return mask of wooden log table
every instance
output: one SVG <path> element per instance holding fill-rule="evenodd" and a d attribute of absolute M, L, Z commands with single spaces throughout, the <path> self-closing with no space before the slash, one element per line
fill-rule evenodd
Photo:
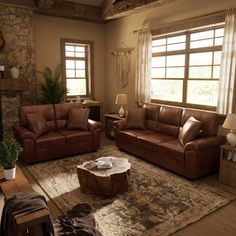
<path fill-rule="evenodd" d="M 85 193 L 91 193 L 102 196 L 111 197 L 117 194 L 126 192 L 128 190 L 130 175 L 130 171 L 131 165 L 128 160 L 123 158 L 109 157 L 102 157 L 94 161 L 89 161 L 77 166 L 77 172 L 80 185 L 81 191 Z M 97 164 L 96 166 L 96 161 L 106 161 L 111 159 L 112 164 L 112 168 L 106 169 L 98 169 Z"/>

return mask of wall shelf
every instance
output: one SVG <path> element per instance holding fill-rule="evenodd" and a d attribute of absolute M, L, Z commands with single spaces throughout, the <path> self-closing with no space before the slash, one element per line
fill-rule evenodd
<path fill-rule="evenodd" d="M 27 79 L 0 79 L 0 91 L 21 91 L 28 90 L 29 88 L 29 83 Z"/>

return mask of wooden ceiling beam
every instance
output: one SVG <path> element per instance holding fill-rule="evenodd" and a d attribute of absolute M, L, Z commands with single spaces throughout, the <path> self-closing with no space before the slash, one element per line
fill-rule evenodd
<path fill-rule="evenodd" d="M 104 0 L 103 4 L 99 7 L 83 4 L 72 2 L 65 0 L 0 0 L 0 5 L 14 6 L 33 10 L 37 14 L 68 18 L 73 19 L 79 20 L 90 21 L 100 23 L 104 23 L 109 20 L 115 19 L 126 16 L 148 9 L 155 7 L 164 5 L 171 2 L 178 1 L 176 0 Z"/>
<path fill-rule="evenodd" d="M 30 9 L 35 13 L 37 14 L 53 16 L 58 17 L 62 17 L 72 19 L 88 21 L 100 23 L 104 23 L 104 21 L 101 16 L 101 8 L 99 7 L 82 4 L 79 3 L 69 2 L 61 0 L 0 0 L 0 5 L 5 5 L 9 6 L 25 8 L 26 9 Z"/>
<path fill-rule="evenodd" d="M 163 5 L 177 0 L 105 0 L 102 11 L 102 16 L 104 20 L 109 20 L 116 19 L 121 17 L 128 16 L 135 13 L 155 7 Z"/>
<path fill-rule="evenodd" d="M 38 7 L 44 9 L 48 9 L 52 8 L 53 4 L 54 4 L 55 0 L 33 0 L 33 1 L 36 5 Z"/>
<path fill-rule="evenodd" d="M 59 2 L 55 1 L 52 8 L 43 9 L 38 7 L 35 11 L 36 14 L 49 15 L 58 17 L 62 17 L 80 20 L 83 20 L 95 22 L 102 23 L 104 22 L 101 16 L 101 10 L 99 7 L 93 6 L 77 3 L 67 2 L 63 1 Z"/>
<path fill-rule="evenodd" d="M 117 0 L 104 0 L 101 7 L 102 13 L 102 15 L 106 15 L 109 11 L 113 5 L 116 1 Z"/>

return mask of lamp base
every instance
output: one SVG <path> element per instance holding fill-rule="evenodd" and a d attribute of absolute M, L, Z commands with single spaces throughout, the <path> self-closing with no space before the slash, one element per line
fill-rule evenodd
<path fill-rule="evenodd" d="M 236 147 L 236 132 L 232 130 L 231 131 L 231 132 L 226 135 L 226 138 L 229 144 L 234 147 L 235 145 Z"/>
<path fill-rule="evenodd" d="M 121 106 L 119 112 L 119 116 L 121 117 L 125 117 L 125 111 L 123 107 L 124 106 Z"/>

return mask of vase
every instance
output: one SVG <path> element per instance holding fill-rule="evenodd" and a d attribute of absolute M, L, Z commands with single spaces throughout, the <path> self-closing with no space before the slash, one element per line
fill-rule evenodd
<path fill-rule="evenodd" d="M 11 74 L 12 78 L 17 79 L 19 78 L 19 69 L 17 67 L 13 66 L 11 69 Z"/>
<path fill-rule="evenodd" d="M 16 167 L 9 169 L 4 169 L 4 173 L 5 177 L 6 180 L 10 180 L 15 179 L 16 169 Z"/>

